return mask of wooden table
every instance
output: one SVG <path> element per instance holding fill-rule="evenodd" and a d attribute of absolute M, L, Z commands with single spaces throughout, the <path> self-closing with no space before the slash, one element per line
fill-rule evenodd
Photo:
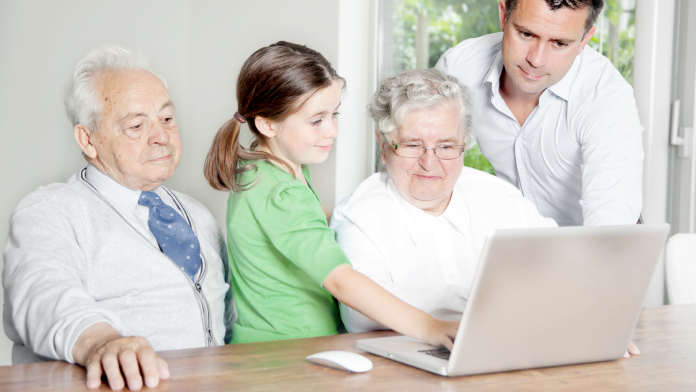
<path fill-rule="evenodd" d="M 363 352 L 355 347 L 356 339 L 394 335 L 392 331 L 236 345 L 208 348 L 163 352 L 162 356 L 168 361 L 172 376 L 170 380 L 162 382 L 157 390 L 168 391 L 207 391 L 219 390 L 264 391 L 270 390 L 297 391 L 443 391 L 541 391 L 575 390 L 584 391 L 624 390 L 629 391 L 696 391 L 696 305 L 679 305 L 643 309 L 633 339 L 642 352 L 641 356 L 607 362 L 455 378 L 446 378 Z M 28 365 L 0 367 L 0 391 L 85 391 L 85 372 L 82 367 L 61 362 L 48 362 Z M 305 357 L 317 351 L 342 350 L 362 353 L 374 362 L 374 368 L 368 373 L 352 374 L 312 364 L 306 361 Z"/>

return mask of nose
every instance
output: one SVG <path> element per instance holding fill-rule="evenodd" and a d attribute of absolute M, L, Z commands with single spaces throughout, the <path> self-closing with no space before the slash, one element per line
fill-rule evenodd
<path fill-rule="evenodd" d="M 149 144 L 151 145 L 158 144 L 163 145 L 167 145 L 170 139 L 170 136 L 168 132 L 166 127 L 158 120 L 153 123 L 152 132 L 149 138 Z"/>
<path fill-rule="evenodd" d="M 538 68 L 545 65 L 547 53 L 546 49 L 546 45 L 538 40 L 529 50 L 526 59 L 529 64 L 534 68 Z"/>
<path fill-rule="evenodd" d="M 336 120 L 332 121 L 327 121 L 328 126 L 324 133 L 324 137 L 328 139 L 333 139 L 337 137 L 338 135 L 338 122 L 339 121 Z"/>
<path fill-rule="evenodd" d="M 428 149 L 423 156 L 419 158 L 419 165 L 426 171 L 430 171 L 434 169 L 438 163 L 438 159 L 435 155 L 434 150 Z"/>

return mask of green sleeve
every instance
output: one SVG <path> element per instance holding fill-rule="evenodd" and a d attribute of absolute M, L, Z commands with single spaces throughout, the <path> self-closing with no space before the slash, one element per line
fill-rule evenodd
<path fill-rule="evenodd" d="M 334 232 L 327 224 L 325 216 L 313 192 L 305 185 L 300 183 L 294 184 L 286 182 L 280 182 L 274 186 L 258 212 L 257 220 L 276 250 L 305 273 L 318 284 L 322 285 L 325 278 L 333 269 L 342 264 L 350 264 L 348 258 L 335 240 Z"/>

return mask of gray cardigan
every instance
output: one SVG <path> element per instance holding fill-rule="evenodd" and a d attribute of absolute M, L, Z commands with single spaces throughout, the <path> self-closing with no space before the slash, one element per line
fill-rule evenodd
<path fill-rule="evenodd" d="M 97 323 L 107 323 L 125 336 L 141 336 L 146 338 L 156 351 L 221 345 L 230 341 L 236 314 L 232 293 L 226 247 L 221 231 L 211 214 L 201 203 L 186 195 L 169 191 L 198 237 L 201 247 L 202 265 L 194 283 L 165 255 L 137 232 L 83 179 L 82 171 L 69 178 L 68 182 L 41 187 L 24 198 L 12 213 L 2 276 L 4 291 L 3 321 L 6 335 L 16 344 L 13 350 L 13 364 L 25 363 L 47 358 L 73 362 L 72 349 L 83 330 Z"/>

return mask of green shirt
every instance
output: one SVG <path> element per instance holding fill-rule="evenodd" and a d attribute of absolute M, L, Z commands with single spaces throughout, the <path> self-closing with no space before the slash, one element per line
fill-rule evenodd
<path fill-rule="evenodd" d="M 239 193 L 229 193 L 227 214 L 227 240 L 234 294 L 239 317 L 233 327 L 233 343 L 299 338 L 337 334 L 340 323 L 339 311 L 331 294 L 322 287 L 323 280 L 337 266 L 350 262 L 336 241 L 333 231 L 328 226 L 318 197 L 310 187 L 275 165 L 265 161 L 255 161 L 258 170 L 244 172 L 240 179 L 243 183 L 256 182 L 254 187 Z M 302 169 L 305 179 L 311 185 L 308 169 L 303 164 Z"/>

